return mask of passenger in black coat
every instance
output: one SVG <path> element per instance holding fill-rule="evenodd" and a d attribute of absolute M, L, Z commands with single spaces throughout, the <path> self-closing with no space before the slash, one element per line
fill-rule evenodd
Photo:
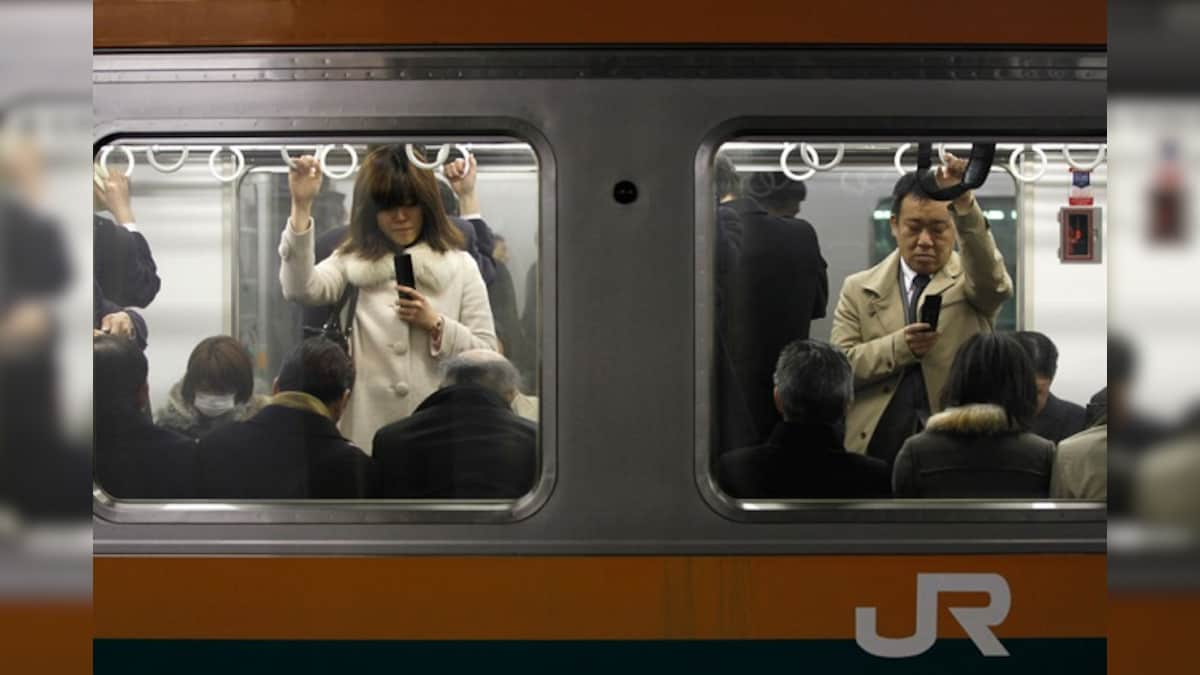
<path fill-rule="evenodd" d="M 487 288 L 491 308 L 497 336 L 503 353 L 518 369 L 523 374 L 532 373 L 534 356 L 529 353 L 528 341 L 518 311 L 515 284 L 507 264 L 509 260 L 506 240 L 498 234 L 494 236 L 495 245 L 493 255 L 495 263 L 495 280 Z"/>
<path fill-rule="evenodd" d="M 1087 427 L 1086 420 L 1087 415 L 1084 407 L 1079 405 L 1059 398 L 1049 392 L 1045 404 L 1035 418 L 1031 431 L 1037 435 L 1057 443 L 1062 440 L 1078 433 Z"/>
<path fill-rule="evenodd" d="M 59 414 L 58 322 L 54 319 L 55 302 L 67 287 L 71 274 L 67 251 L 58 224 L 21 197 L 19 174 L 9 176 L 14 182 L 0 186 L 0 500 L 23 515 L 36 518 L 54 516 L 82 517 L 91 510 L 86 498 L 92 473 L 90 453 L 66 437 Z"/>
<path fill-rule="evenodd" d="M 745 499 L 822 498 L 888 498 L 891 494 L 889 468 L 881 460 L 846 451 L 842 443 L 842 422 L 853 391 L 852 372 L 847 358 L 833 347 L 820 341 L 798 340 L 787 346 L 779 357 L 775 375 L 774 403 L 783 417 L 765 444 L 731 451 L 719 458 L 718 483 L 729 496 Z"/>
<path fill-rule="evenodd" d="M 94 469 L 96 481 L 108 494 L 121 499 L 188 499 L 194 497 L 195 441 L 171 431 L 156 427 L 144 411 L 148 396 L 147 372 L 148 364 L 144 355 L 131 340 L 121 336 L 104 334 L 94 337 Z"/>
<path fill-rule="evenodd" d="M 93 227 L 94 279 L 104 291 L 108 300 L 122 307 L 148 307 L 160 289 L 161 283 L 148 242 L 137 229 L 131 203 L 129 179 L 120 172 L 108 172 L 97 168 L 93 189 L 94 209 L 109 211 L 115 220 L 94 214 Z"/>
<path fill-rule="evenodd" d="M 388 498 L 463 499 L 514 499 L 530 492 L 537 477 L 537 426 L 517 415 L 509 407 L 516 392 L 519 376 L 514 366 L 496 352 L 473 350 L 458 355 L 449 362 L 443 387 L 427 398 L 411 416 L 383 427 L 375 435 L 372 454 L 379 473 L 381 496 Z"/>
<path fill-rule="evenodd" d="M 1044 334 L 1033 331 L 1021 331 L 1013 334 L 1033 362 L 1037 389 L 1037 413 L 1030 431 L 1056 443 L 1081 431 L 1087 426 L 1086 421 L 1087 415 L 1083 406 L 1057 398 L 1050 391 L 1057 369 L 1058 351 L 1054 343 Z"/>
<path fill-rule="evenodd" d="M 349 499 L 369 497 L 374 491 L 371 458 L 342 436 L 335 425 L 347 403 L 355 375 L 349 356 L 334 343 L 319 337 L 306 339 L 286 357 L 269 404 L 249 420 L 222 427 L 201 439 L 198 454 L 197 492 L 200 497 L 218 499 Z"/>
<path fill-rule="evenodd" d="M 748 445 L 763 442 L 780 418 L 771 401 L 771 376 L 776 355 L 791 341 L 809 338 L 811 319 L 825 317 L 828 298 L 827 265 L 821 254 L 816 231 L 810 223 L 794 218 L 774 215 L 752 198 L 740 198 L 725 204 L 736 213 L 742 228 L 741 253 L 730 275 L 730 291 L 725 299 L 730 323 L 728 338 L 732 369 L 748 409 L 745 427 L 750 435 L 735 445 Z"/>
<path fill-rule="evenodd" d="M 148 341 L 148 329 L 144 318 L 137 312 L 132 309 L 121 307 L 105 297 L 104 292 L 99 283 L 94 280 L 93 305 L 93 330 L 114 333 L 133 340 L 142 350 L 146 348 Z"/>
<path fill-rule="evenodd" d="M 93 185 L 94 208 L 110 211 L 117 221 L 95 214 L 93 218 L 93 266 L 94 280 L 93 329 L 133 338 L 144 349 L 147 343 L 148 331 L 144 319 L 130 307 L 147 307 L 160 291 L 161 283 L 149 245 L 143 234 L 137 231 L 134 215 L 131 206 L 129 180 L 119 172 L 105 175 L 99 169 Z"/>
<path fill-rule="evenodd" d="M 730 298 L 733 293 L 732 278 L 742 252 L 743 228 L 739 213 L 729 205 L 741 196 L 741 182 L 733 162 L 726 156 L 718 155 L 714 164 L 716 196 L 718 200 L 715 236 L 714 315 L 715 326 L 714 354 L 717 400 L 715 431 L 717 435 L 717 446 L 722 451 L 757 442 L 757 434 L 754 428 L 743 380 L 737 377 L 732 349 L 733 345 L 734 319 L 730 311 Z"/>
<path fill-rule="evenodd" d="M 161 281 L 157 273 L 157 268 L 147 241 L 141 232 L 130 230 L 100 215 L 94 215 L 93 239 L 95 280 L 104 290 L 107 299 L 122 307 L 146 307 L 153 301 L 161 287 Z"/>
<path fill-rule="evenodd" d="M 1055 453 L 1055 444 L 1029 431 L 1036 411 L 1037 391 L 1033 362 L 1019 340 L 1008 334 L 985 332 L 970 337 L 957 351 L 942 394 L 943 411 L 929 418 L 925 430 L 906 439 L 895 460 L 892 479 L 894 495 L 905 498 L 1047 498 Z"/>

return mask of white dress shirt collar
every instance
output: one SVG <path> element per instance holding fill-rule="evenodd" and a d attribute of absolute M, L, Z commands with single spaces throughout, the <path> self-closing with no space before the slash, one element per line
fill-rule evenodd
<path fill-rule="evenodd" d="M 905 260 L 901 256 L 900 261 L 901 270 L 904 283 L 904 296 L 910 303 L 914 279 L 918 274 L 908 266 Z"/>

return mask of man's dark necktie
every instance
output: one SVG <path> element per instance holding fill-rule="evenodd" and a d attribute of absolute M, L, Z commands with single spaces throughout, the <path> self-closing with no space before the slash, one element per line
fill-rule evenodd
<path fill-rule="evenodd" d="M 909 323 L 916 323 L 918 320 L 918 305 L 921 295 L 929 283 L 931 279 L 929 275 L 919 274 L 913 280 L 911 297 L 908 304 L 908 313 Z"/>

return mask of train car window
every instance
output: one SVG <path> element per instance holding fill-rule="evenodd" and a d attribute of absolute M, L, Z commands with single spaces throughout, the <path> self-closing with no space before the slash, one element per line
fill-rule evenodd
<path fill-rule="evenodd" d="M 505 137 L 393 138 L 295 138 L 246 142 L 177 138 L 111 140 L 98 148 L 94 169 L 94 395 L 96 496 L 107 505 L 143 500 L 168 502 L 176 512 L 227 505 L 305 500 L 381 500 L 399 510 L 443 502 L 469 502 L 452 510 L 502 512 L 547 486 L 546 462 L 540 453 L 540 177 L 536 151 L 526 142 Z"/>
<path fill-rule="evenodd" d="M 706 260 L 713 274 L 698 274 L 698 289 L 709 302 L 705 317 L 699 409 L 707 412 L 707 440 L 698 443 L 697 477 L 709 501 L 731 512 L 804 510 L 810 500 L 836 500 L 875 507 L 882 498 L 903 509 L 954 499 L 1004 503 L 1014 508 L 1091 508 L 1104 497 L 1106 424 L 1106 276 L 1098 251 L 1083 266 L 1063 255 L 1062 209 L 1086 209 L 1100 233 L 1106 201 L 1105 146 L 1018 138 L 995 144 L 993 157 L 986 142 L 915 143 L 753 138 L 716 146 L 711 176 L 712 220 Z M 1103 246 L 1097 233 L 1091 248 Z"/>

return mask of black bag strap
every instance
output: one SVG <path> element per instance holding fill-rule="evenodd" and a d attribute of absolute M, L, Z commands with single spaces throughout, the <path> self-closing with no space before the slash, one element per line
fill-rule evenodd
<path fill-rule="evenodd" d="M 322 328 L 322 333 L 326 335 L 342 335 L 349 345 L 358 297 L 358 289 L 355 285 L 347 283 L 343 293 L 334 307 Z M 341 313 L 348 307 L 349 310 L 344 321 Z"/>

